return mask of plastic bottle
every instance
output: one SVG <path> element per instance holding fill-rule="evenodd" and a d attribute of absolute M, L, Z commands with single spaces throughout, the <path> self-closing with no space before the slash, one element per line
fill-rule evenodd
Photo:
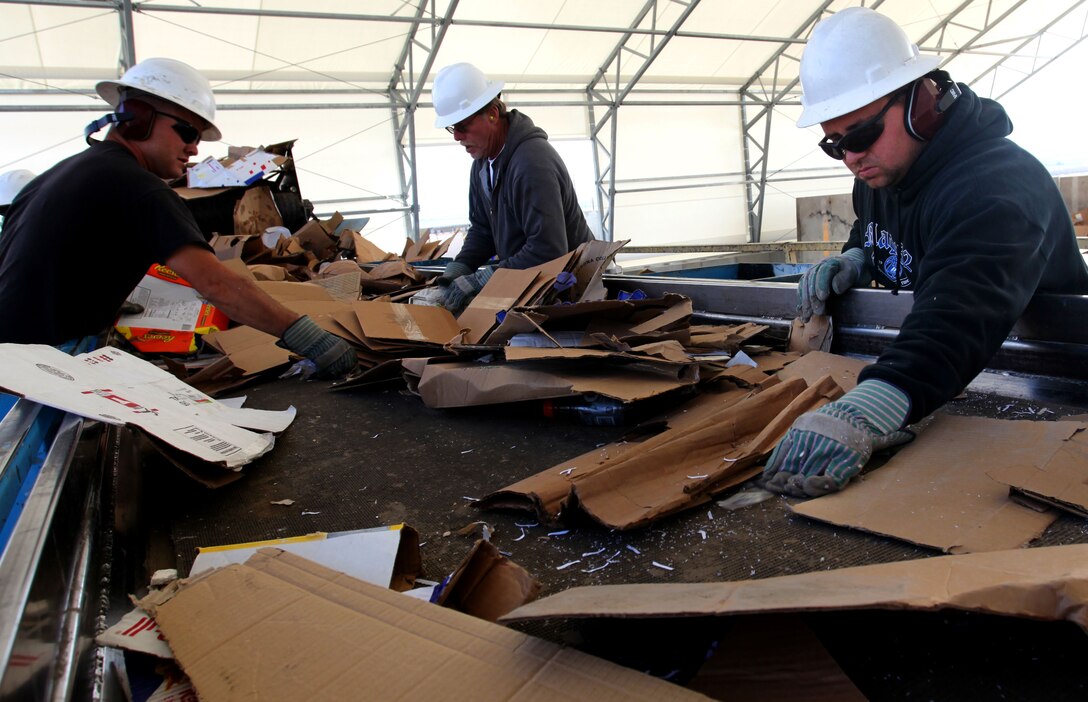
<path fill-rule="evenodd" d="M 628 407 L 621 401 L 593 394 L 587 394 L 578 398 L 550 400 L 544 400 L 543 411 L 545 417 L 570 417 L 575 418 L 583 424 L 591 426 L 620 426 L 626 424 Z"/>

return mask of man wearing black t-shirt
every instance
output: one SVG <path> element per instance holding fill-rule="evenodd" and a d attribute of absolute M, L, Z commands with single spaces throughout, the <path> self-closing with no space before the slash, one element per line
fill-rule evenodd
<path fill-rule="evenodd" d="M 220 264 L 182 200 L 163 182 L 182 176 L 201 139 L 219 140 L 222 136 L 214 124 L 215 103 L 209 82 L 191 67 L 173 59 L 151 58 L 129 69 L 120 80 L 99 82 L 97 92 L 116 110 L 88 127 L 88 135 L 107 125 L 112 125 L 105 140 L 57 164 L 24 187 L 8 209 L 0 242 L 0 342 L 59 344 L 72 339 L 100 333 L 114 322 L 119 308 L 152 263 L 165 263 L 232 320 L 280 337 L 285 348 L 314 361 L 321 376 L 336 377 L 356 367 L 356 353 L 343 340 L 321 329 L 311 319 L 288 310 L 247 280 Z"/>

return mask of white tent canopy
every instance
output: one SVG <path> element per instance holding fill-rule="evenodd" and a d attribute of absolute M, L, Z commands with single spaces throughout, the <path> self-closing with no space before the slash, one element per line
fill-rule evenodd
<path fill-rule="evenodd" d="M 23 167 L 39 172 L 83 147 L 82 126 L 105 111 L 92 86 L 143 57 L 168 56 L 188 62 L 209 77 L 216 91 L 225 143 L 202 145 L 202 155 L 225 155 L 227 144 L 258 146 L 296 138 L 295 154 L 302 193 L 323 213 L 368 214 L 373 219 L 365 232 L 390 250 L 422 228 L 463 224 L 467 219 L 467 157 L 435 123 L 428 90 L 437 68 L 460 61 L 473 62 L 491 77 L 506 81 L 505 100 L 545 129 L 569 165 L 583 206 L 600 235 L 641 244 L 724 244 L 792 237 L 797 196 L 848 191 L 849 173 L 817 150 L 818 128 L 798 130 L 798 59 L 814 22 L 858 1 L 782 0 L 762 3 L 724 0 L 308 0 L 145 1 L 111 0 L 0 1 L 0 171 Z M 1077 110 L 1075 90 L 1045 91 L 1048 101 L 1037 100 L 1040 70 L 1078 57 L 1088 18 L 1085 0 L 877 0 L 866 4 L 894 18 L 923 49 L 943 57 L 942 67 L 984 96 L 1003 98 L 1019 128 L 1031 136 L 1047 130 L 1031 109 L 1042 101 L 1050 115 Z"/>

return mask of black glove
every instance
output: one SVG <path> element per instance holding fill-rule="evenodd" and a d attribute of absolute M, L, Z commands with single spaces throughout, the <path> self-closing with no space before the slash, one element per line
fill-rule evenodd
<path fill-rule="evenodd" d="M 316 369 L 315 377 L 326 378 L 338 378 L 355 368 L 358 362 L 356 353 L 353 348 L 342 339 L 322 329 L 308 317 L 304 315 L 290 325 L 284 333 L 281 342 L 281 346 L 314 362 Z"/>

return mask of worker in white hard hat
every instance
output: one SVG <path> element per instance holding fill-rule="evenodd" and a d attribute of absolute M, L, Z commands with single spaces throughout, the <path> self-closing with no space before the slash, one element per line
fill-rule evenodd
<path fill-rule="evenodd" d="M 6 214 L 9 207 L 19 193 L 28 183 L 34 179 L 35 175 L 32 171 L 24 169 L 16 169 L 0 174 L 0 217 Z"/>
<path fill-rule="evenodd" d="M 321 329 L 309 318 L 292 312 L 219 262 L 183 201 L 165 182 L 183 175 L 201 140 L 219 140 L 213 91 L 207 79 L 189 65 L 169 58 L 149 58 L 128 69 L 120 79 L 98 82 L 96 91 L 114 110 L 86 127 L 89 149 L 62 161 L 32 181 L 11 206 L 0 241 L 0 342 L 58 344 L 99 333 L 111 326 L 123 302 L 152 264 L 161 263 L 171 268 L 231 319 L 279 337 L 286 348 L 315 362 L 319 376 L 336 377 L 356 367 L 356 353 L 342 339 Z M 93 141 L 90 135 L 108 125 L 110 129 L 104 141 Z"/>
<path fill-rule="evenodd" d="M 457 63 L 441 69 L 435 77 L 432 93 L 437 128 L 445 128 L 472 158 L 469 192 L 469 226 L 463 247 L 437 282 L 449 287 L 442 304 L 453 312 L 459 311 L 482 289 L 496 267 L 524 269 L 553 260 L 594 238 L 577 201 L 574 186 L 561 157 L 548 142 L 546 132 L 519 110 L 508 110 L 500 96 L 505 83 L 488 79 L 479 69 L 468 63 Z"/>
<path fill-rule="evenodd" d="M 922 54 L 895 22 L 868 8 L 852 7 L 838 12 L 815 26 L 800 63 L 803 108 L 798 127 L 820 126 L 824 135 L 818 146 L 829 156 L 843 161 L 855 176 L 852 200 L 857 218 L 842 252 L 811 267 L 799 282 L 800 318 L 827 313 L 829 298 L 856 286 L 876 285 L 913 292 L 912 307 L 897 336 L 859 376 L 859 384 L 841 398 L 797 419 L 770 457 L 763 474 L 766 487 L 796 496 L 817 496 L 841 489 L 862 469 L 874 451 L 911 440 L 916 424 L 962 391 L 997 352 L 1035 292 L 1088 294 L 1088 270 L 1078 249 L 1070 215 L 1052 178 L 1040 162 L 1007 138 L 1013 128 L 1004 108 L 939 71 L 940 58 Z"/>

